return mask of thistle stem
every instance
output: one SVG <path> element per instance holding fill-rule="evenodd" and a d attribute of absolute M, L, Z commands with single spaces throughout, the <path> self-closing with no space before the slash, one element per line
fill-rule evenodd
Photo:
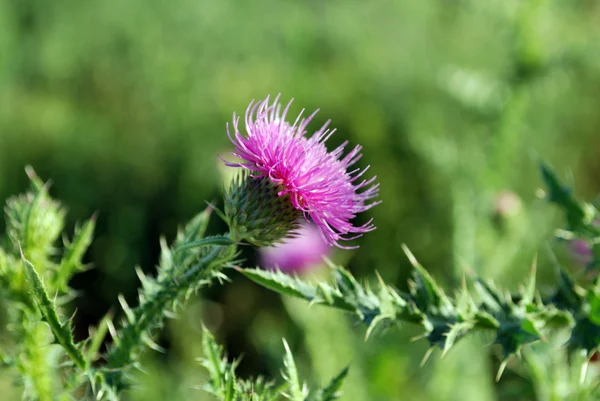
<path fill-rule="evenodd" d="M 165 318 L 165 311 L 171 310 L 176 303 L 192 291 L 197 289 L 204 284 L 208 284 L 210 280 L 215 277 L 215 272 L 220 270 L 235 256 L 236 244 L 224 246 L 210 244 L 211 250 L 197 262 L 183 270 L 173 268 L 170 273 L 158 278 L 156 290 L 142 299 L 141 304 L 129 312 L 130 317 L 120 331 L 114 346 L 107 356 L 107 377 L 111 378 L 110 382 L 118 387 L 121 383 L 121 379 L 125 368 L 135 362 L 142 350 L 148 344 L 152 330 L 161 327 Z"/>

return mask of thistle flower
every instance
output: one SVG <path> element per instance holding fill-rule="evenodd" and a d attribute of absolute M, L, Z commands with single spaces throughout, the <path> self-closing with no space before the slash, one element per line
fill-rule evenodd
<path fill-rule="evenodd" d="M 323 257 L 328 255 L 331 249 L 321 238 L 319 230 L 314 224 L 304 223 L 297 232 L 295 236 L 287 239 L 282 243 L 275 246 L 261 248 L 259 252 L 260 256 L 260 266 L 265 269 L 280 269 L 285 272 L 292 273 L 305 271 L 322 263 Z"/>
<path fill-rule="evenodd" d="M 355 226 L 351 223 L 358 213 L 368 210 L 379 202 L 368 202 L 378 195 L 378 184 L 374 184 L 376 177 L 366 180 L 358 181 L 368 168 L 349 170 L 361 157 L 359 145 L 343 156 L 347 141 L 329 153 L 324 144 L 336 129 L 328 129 L 329 121 L 311 136 L 307 137 L 306 127 L 318 111 L 302 119 L 302 111 L 291 126 L 286 120 L 291 100 L 282 111 L 278 96 L 270 105 L 268 96 L 265 100 L 250 103 L 245 114 L 245 136 L 239 130 L 239 119 L 234 112 L 233 123 L 233 132 L 227 127 L 228 136 L 236 149 L 231 153 L 243 161 L 237 163 L 225 162 L 228 166 L 239 167 L 249 170 L 251 176 L 267 179 L 278 186 L 278 196 L 288 196 L 294 208 L 302 212 L 306 220 L 314 222 L 327 245 L 343 248 L 353 248 L 340 245 L 339 241 L 352 240 L 376 228 L 370 219 L 365 225 Z"/>

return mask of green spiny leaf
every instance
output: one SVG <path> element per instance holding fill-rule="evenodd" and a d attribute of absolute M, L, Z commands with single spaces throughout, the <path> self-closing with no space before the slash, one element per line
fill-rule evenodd
<path fill-rule="evenodd" d="M 529 305 L 534 301 L 536 292 L 536 261 L 535 259 L 530 273 L 529 278 L 523 290 L 522 298 L 521 303 L 523 305 Z"/>
<path fill-rule="evenodd" d="M 501 323 L 491 314 L 487 312 L 478 310 L 475 314 L 473 318 L 477 327 L 485 329 L 497 330 Z"/>
<path fill-rule="evenodd" d="M 306 391 L 300 382 L 300 381 L 294 359 L 288 344 L 284 339 L 283 341 L 285 352 L 284 363 L 285 369 L 285 373 L 283 377 L 288 384 L 288 393 L 285 394 L 286 398 L 292 401 L 304 401 L 306 395 Z"/>
<path fill-rule="evenodd" d="M 87 369 L 87 362 L 80 350 L 74 343 L 71 330 L 68 324 L 62 324 L 59 319 L 55 306 L 48 296 L 42 281 L 33 265 L 22 255 L 22 259 L 28 283 L 29 283 L 34 300 L 52 331 L 59 344 L 63 347 L 65 351 L 71 358 L 78 368 L 84 371 Z"/>
<path fill-rule="evenodd" d="M 411 287 L 411 291 L 416 303 L 420 308 L 424 305 L 439 307 L 446 303 L 446 297 L 442 290 L 435 282 L 431 276 L 420 264 L 404 243 L 402 247 L 409 260 L 414 268 L 413 273 L 414 281 Z"/>
<path fill-rule="evenodd" d="M 479 278 L 474 278 L 474 286 L 478 296 L 472 297 L 465 282 L 455 298 L 448 297 L 432 278 L 418 263 L 412 254 L 407 252 L 415 268 L 415 279 L 409 294 L 400 293 L 388 286 L 379 277 L 379 289 L 375 292 L 360 283 L 347 271 L 338 267 L 333 268 L 337 286 L 333 287 L 323 282 L 311 284 L 283 274 L 256 270 L 241 270 L 243 274 L 260 284 L 281 293 L 307 299 L 313 303 L 320 303 L 342 310 L 355 312 L 368 325 L 367 336 L 379 325 L 395 322 L 409 322 L 422 326 L 425 331 L 423 336 L 433 345 L 438 346 L 446 352 L 460 339 L 472 331 L 491 331 L 496 333 L 496 343 L 501 345 L 506 357 L 516 354 L 522 346 L 544 338 L 540 331 L 547 329 L 573 328 L 572 344 L 579 348 L 591 349 L 600 343 L 600 326 L 595 326 L 589 318 L 595 319 L 596 312 L 600 310 L 600 303 L 593 293 L 588 295 L 587 308 L 593 314 L 583 313 L 581 292 L 565 272 L 561 272 L 559 289 L 550 302 L 543 302 L 535 292 L 535 267 L 521 294 L 515 297 L 509 293 L 498 290 L 494 285 Z M 572 314 L 578 314 L 583 317 L 575 319 Z M 592 335 L 586 337 L 589 331 Z"/>
<path fill-rule="evenodd" d="M 497 313 L 500 312 L 506 308 L 506 303 L 502 296 L 491 283 L 487 283 L 487 282 L 481 279 L 477 278 L 475 282 L 475 288 L 484 305 L 487 309 L 493 313 Z"/>
<path fill-rule="evenodd" d="M 455 343 L 458 340 L 464 336 L 473 328 L 474 324 L 473 322 L 458 322 L 451 326 L 445 335 L 445 340 L 443 346 L 443 351 L 442 355 L 445 355 Z"/>
<path fill-rule="evenodd" d="M 215 279 L 222 279 L 226 278 L 220 271 L 231 264 L 231 260 L 236 256 L 234 245 L 228 247 L 216 246 L 194 248 L 178 253 L 182 257 L 173 259 L 175 263 L 164 268 L 159 266 L 158 276 L 154 280 L 155 284 L 151 284 L 152 279 L 143 279 L 144 284 L 140 296 L 140 304 L 129 313 L 130 317 L 122 326 L 114 339 L 114 344 L 106 356 L 107 364 L 103 371 L 107 378 L 107 382 L 118 390 L 126 384 L 125 377 L 127 369 L 137 362 L 146 345 L 151 345 L 151 339 L 154 331 L 162 327 L 166 318 L 173 315 L 174 311 L 181 306 L 194 293 L 200 288 L 209 284 Z"/>
<path fill-rule="evenodd" d="M 43 181 L 39 177 L 31 165 L 26 165 L 25 170 L 26 174 L 32 183 L 34 189 L 38 191 L 42 191 L 45 185 Z"/>
<path fill-rule="evenodd" d="M 528 319 L 512 319 L 501 322 L 495 342 L 496 344 L 500 344 L 502 346 L 504 353 L 504 357 L 506 358 L 518 352 L 521 346 L 541 339 L 541 335 L 535 326 L 532 320 Z"/>
<path fill-rule="evenodd" d="M 195 258 L 202 254 L 206 248 L 201 247 L 182 249 L 187 244 L 203 240 L 212 214 L 212 209 L 208 208 L 196 215 L 181 231 L 180 229 L 171 249 L 163 239 L 161 243 L 160 271 L 167 272 L 172 268 L 192 263 Z"/>
<path fill-rule="evenodd" d="M 184 250 L 189 249 L 200 247 L 213 246 L 211 245 L 224 246 L 232 245 L 235 243 L 228 237 L 220 236 L 222 237 L 212 237 L 204 238 L 200 240 L 192 241 L 184 244 L 175 249 L 175 252 L 180 252 Z"/>
<path fill-rule="evenodd" d="M 192 218 L 186 225 L 183 230 L 179 232 L 176 240 L 174 245 L 175 248 L 186 243 L 195 241 L 199 240 L 203 238 L 206 232 L 210 219 L 212 212 L 212 208 L 209 207 L 205 209 Z"/>
<path fill-rule="evenodd" d="M 54 287 L 62 291 L 68 291 L 68 282 L 74 273 L 83 270 L 82 258 L 90 245 L 94 234 L 96 218 L 94 214 L 81 228 L 76 228 L 73 240 L 70 244 L 66 244 L 64 255 L 54 276 L 55 285 Z"/>
<path fill-rule="evenodd" d="M 332 401 L 339 398 L 341 396 L 340 389 L 344 382 L 349 371 L 349 367 L 345 367 L 339 374 L 335 376 L 325 388 L 319 390 L 312 395 L 307 398 L 306 401 Z"/>
<path fill-rule="evenodd" d="M 202 360 L 203 366 L 205 366 L 209 372 L 212 387 L 216 393 L 222 392 L 226 388 L 227 374 L 221 347 L 216 342 L 212 334 L 203 326 L 203 333 L 202 344 L 204 356 Z"/>
<path fill-rule="evenodd" d="M 65 209 L 58 203 L 49 197 L 46 184 L 39 188 L 34 184 L 34 191 L 21 196 L 11 198 L 7 201 L 5 210 L 7 218 L 7 231 L 15 250 L 23 249 L 33 263 L 37 265 L 44 264 L 44 268 L 54 267 L 49 263 L 48 256 L 54 253 L 54 245 L 64 226 Z"/>
<path fill-rule="evenodd" d="M 283 273 L 279 271 L 267 271 L 259 269 L 237 269 L 238 271 L 251 280 L 263 286 L 281 294 L 287 295 L 304 299 L 311 301 L 315 299 L 317 293 L 313 287 L 299 279 Z"/>
<path fill-rule="evenodd" d="M 88 361 L 92 361 L 96 360 L 97 356 L 109 330 L 109 328 L 112 324 L 112 313 L 109 311 L 102 319 L 97 327 L 94 332 L 90 332 L 90 341 L 89 346 L 86 351 L 87 359 Z"/>
<path fill-rule="evenodd" d="M 555 173 L 548 165 L 541 163 L 541 169 L 542 175 L 548 189 L 548 200 L 561 206 L 565 212 L 567 221 L 570 229 L 576 231 L 584 231 L 588 230 L 597 234 L 600 232 L 592 226 L 594 216 L 598 214 L 596 209 L 590 204 L 584 203 L 577 201 L 573 195 L 571 190 L 562 184 Z"/>

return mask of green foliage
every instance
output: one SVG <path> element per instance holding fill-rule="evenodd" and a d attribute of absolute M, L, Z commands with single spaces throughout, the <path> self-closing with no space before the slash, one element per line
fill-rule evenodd
<path fill-rule="evenodd" d="M 236 266 L 236 243 L 227 236 L 205 236 L 212 209 L 207 209 L 191 220 L 179 233 L 171 246 L 161 239 L 161 255 L 156 277 L 151 278 L 138 271 L 141 284 L 138 307 L 130 308 L 122 296 L 120 300 L 124 315 L 123 324 L 115 328 L 109 315 L 105 318 L 94 337 L 82 343 L 74 343 L 70 321 L 60 318 L 60 304 L 50 298 L 50 292 L 70 296 L 68 284 L 72 275 L 84 269 L 82 259 L 93 235 L 95 217 L 76 230 L 73 240 L 67 241 L 59 259 L 55 243 L 64 224 L 64 213 L 60 204 L 49 197 L 46 186 L 28 169 L 33 185 L 32 192 L 7 202 L 8 233 L 12 243 L 12 252 L 0 248 L 0 274 L 2 289 L 11 305 L 12 333 L 18 346 L 14 353 L 2 355 L 3 364 L 17 368 L 21 375 L 25 397 L 29 399 L 50 400 L 68 396 L 74 389 L 88 387 L 95 399 L 118 400 L 120 392 L 127 387 L 126 375 L 131 367 L 140 367 L 140 357 L 145 348 L 160 349 L 153 341 L 154 334 L 196 292 L 216 279 L 224 281 L 223 268 Z M 420 326 L 430 346 L 442 349 L 444 355 L 461 339 L 473 332 L 491 332 L 504 354 L 498 375 L 503 372 L 511 355 L 518 355 L 524 345 L 554 337 L 561 331 L 569 333 L 569 350 L 585 352 L 588 359 L 600 346 L 600 279 L 589 285 L 579 285 L 561 268 L 555 290 L 542 297 L 537 290 L 535 265 L 529 278 L 517 294 L 499 290 L 493 283 L 471 275 L 454 296 L 449 296 L 405 246 L 405 252 L 414 270 L 406 293 L 385 284 L 380 277 L 376 286 L 360 283 L 350 272 L 339 266 L 332 265 L 334 284 L 308 282 L 282 273 L 253 269 L 237 269 L 250 279 L 277 292 L 353 313 L 368 325 L 367 337 L 377 328 L 407 322 Z M 227 401 L 278 400 L 282 397 L 295 401 L 329 401 L 339 397 L 339 390 L 349 370 L 345 369 L 323 388 L 312 391 L 300 380 L 296 363 L 288 344 L 284 341 L 284 385 L 277 387 L 261 378 L 254 380 L 239 380 L 235 372 L 238 362 L 229 363 L 212 336 L 204 329 L 202 362 L 209 372 L 211 382 L 204 388 L 218 399 Z M 561 238 L 583 238 L 594 244 L 597 240 L 597 211 L 594 206 L 577 201 L 547 166 L 542 166 L 542 173 L 548 187 L 547 199 L 559 205 L 565 212 L 567 228 L 559 231 Z M 99 346 L 110 330 L 114 343 L 102 358 L 106 363 L 97 368 Z M 29 261 L 26 252 L 30 252 L 42 264 L 38 268 Z M 58 366 L 65 374 L 61 380 L 57 375 Z M 535 358 L 530 356 L 528 360 L 534 366 Z"/>
<path fill-rule="evenodd" d="M 600 345 L 600 288 L 598 282 L 587 288 L 578 287 L 564 270 L 560 270 L 555 292 L 547 299 L 536 295 L 535 268 L 527 283 L 517 295 L 499 290 L 491 283 L 479 278 L 472 278 L 470 282 L 475 291 L 469 291 L 466 282 L 454 298 L 449 298 L 405 246 L 405 251 L 414 268 L 408 294 L 399 292 L 381 281 L 377 290 L 373 290 L 367 285 L 360 285 L 352 275 L 341 267 L 335 266 L 333 270 L 335 281 L 334 285 L 322 283 L 312 284 L 279 272 L 271 272 L 255 269 L 241 269 L 242 273 L 257 283 L 280 293 L 306 299 L 313 303 L 322 304 L 354 313 L 369 326 L 367 335 L 380 323 L 407 322 L 419 324 L 431 346 L 439 346 L 445 353 L 461 338 L 473 331 L 486 330 L 495 332 L 496 337 L 494 342 L 502 347 L 505 360 L 512 355 L 517 354 L 522 346 L 544 338 L 544 334 L 566 328 L 571 331 L 570 345 L 572 349 L 583 350 L 590 356 Z M 561 206 L 565 212 L 569 233 L 587 236 L 590 241 L 595 241 L 598 235 L 596 219 L 599 213 L 592 205 L 579 202 L 571 195 L 571 191 L 562 185 L 549 167 L 543 165 L 542 173 L 548 187 L 548 200 Z"/>
<path fill-rule="evenodd" d="M 235 370 L 237 365 L 236 361 L 229 363 L 222 347 L 217 344 L 213 336 L 208 330 L 204 329 L 202 342 L 203 346 L 204 358 L 200 359 L 201 364 L 209 371 L 210 381 L 203 388 L 217 399 L 224 401 L 233 401 L 276 400 L 278 396 L 273 387 L 272 383 L 266 382 L 260 377 L 254 381 L 248 381 L 240 380 L 236 378 Z"/>
<path fill-rule="evenodd" d="M 75 369 L 85 372 L 90 362 L 85 358 L 80 344 L 74 344 L 70 321 L 61 322 L 61 303 L 50 299 L 50 294 L 72 298 L 72 291 L 68 286 L 68 282 L 77 267 L 82 265 L 82 259 L 93 234 L 93 222 L 86 223 L 84 233 L 76 232 L 72 247 L 68 247 L 61 252 L 56 246 L 56 241 L 64 226 L 65 213 L 63 207 L 48 195 L 47 186 L 37 177 L 31 168 L 26 168 L 32 183 L 32 190 L 24 195 L 9 199 L 5 209 L 7 221 L 7 233 L 10 240 L 8 249 L 0 248 L 0 291 L 4 296 L 9 316 L 9 332 L 16 346 L 4 357 L 12 360 L 11 366 L 19 372 L 25 399 L 54 400 L 69 396 L 72 383 L 60 374 L 63 370 L 71 373 Z M 35 268 L 32 260 L 37 261 Z"/>
<path fill-rule="evenodd" d="M 121 296 L 120 301 L 125 315 L 122 327 L 114 328 L 110 314 L 105 318 L 93 336 L 84 342 L 74 343 L 70 320 L 61 319 L 62 301 L 74 298 L 69 283 L 73 275 L 84 270 L 85 266 L 82 260 L 92 240 L 96 220 L 94 216 L 82 226 L 75 229 L 75 234 L 71 242 L 65 239 L 63 250 L 57 248 L 55 244 L 64 226 L 64 210 L 60 204 L 49 197 L 45 186 L 29 167 L 28 172 L 33 184 L 31 192 L 8 200 L 6 210 L 11 250 L 0 249 L 0 288 L 6 299 L 11 331 L 16 347 L 2 357 L 5 365 L 18 369 L 26 400 L 54 400 L 72 396 L 74 391 L 87 391 L 96 399 L 118 400 L 120 391 L 126 386 L 125 375 L 131 366 L 138 366 L 140 355 L 145 348 L 159 349 L 152 339 L 154 333 L 189 297 L 214 279 L 226 279 L 220 270 L 234 262 L 237 246 L 227 237 L 206 237 L 205 233 L 212 211 L 208 209 L 199 214 L 179 232 L 171 248 L 162 239 L 160 262 L 156 278 L 151 278 L 138 271 L 142 286 L 139 295 L 140 304 L 132 310 Z M 113 343 L 106 355 L 99 355 L 100 348 L 109 330 L 113 338 Z M 36 267 L 30 260 L 30 255 L 40 264 Z M 49 294 L 60 295 L 54 301 Z"/>
<path fill-rule="evenodd" d="M 348 373 L 349 369 L 348 367 L 340 372 L 337 376 L 333 378 L 329 384 L 324 388 L 317 391 L 309 395 L 308 400 L 313 401 L 331 401 L 339 398 L 341 394 L 340 390 Z"/>
<path fill-rule="evenodd" d="M 600 280 L 598 276 L 593 283 L 588 283 L 583 287 L 577 285 L 566 273 L 561 271 L 559 285 L 552 299 L 555 304 L 568 311 L 574 317 L 574 325 L 569 343 L 570 348 L 576 350 L 584 350 L 588 358 L 600 347 Z M 558 231 L 557 237 L 570 240 L 577 239 L 585 241 L 594 252 L 594 260 L 590 265 L 597 265 L 597 245 L 600 238 L 600 229 L 597 221 L 600 213 L 596 207 L 589 203 L 578 201 L 573 195 L 572 191 L 561 183 L 554 172 L 545 164 L 542 168 L 544 178 L 548 187 L 546 198 L 549 202 L 555 203 L 563 210 L 567 223 L 567 228 Z"/>
<path fill-rule="evenodd" d="M 71 330 L 71 325 L 69 322 L 65 323 L 61 323 L 57 314 L 56 305 L 50 300 L 40 277 L 32 264 L 22 255 L 22 259 L 27 280 L 31 289 L 31 294 L 41 313 L 44 321 L 49 325 L 56 340 L 62 347 L 78 368 L 82 371 L 87 371 L 87 362 L 79 348 L 75 345 Z"/>
<path fill-rule="evenodd" d="M 541 164 L 542 175 L 547 187 L 546 199 L 550 202 L 554 203 L 560 207 L 564 212 L 566 220 L 568 225 L 566 230 L 572 235 L 581 235 L 593 241 L 596 237 L 600 237 L 600 230 L 597 219 L 600 213 L 594 205 L 590 203 L 578 201 L 574 196 L 572 190 L 560 182 L 556 175 L 548 165 Z"/>
<path fill-rule="evenodd" d="M 68 206 L 66 228 L 98 211 L 97 233 L 86 258 L 96 269 L 74 279 L 80 295 L 65 305 L 71 294 L 58 293 L 45 269 L 53 267 L 25 253 L 41 275 L 50 295 L 64 311 L 63 322 L 77 309 L 76 338 L 85 337 L 88 325 L 96 325 L 107 310 L 120 311 L 117 293 L 133 300 L 138 283 L 133 266 L 142 265 L 145 272 L 157 264 L 159 232 L 174 237 L 177 225 L 197 213 L 205 201 L 219 199 L 222 179 L 215 168 L 217 152 L 225 157 L 230 148 L 224 130 L 233 110 L 240 114 L 250 99 L 278 93 L 296 98 L 290 116 L 302 107 L 322 109 L 313 123 L 318 126 L 332 117 L 332 149 L 345 140 L 365 146 L 360 168 L 369 164 L 381 183 L 381 204 L 359 223 L 373 216 L 378 229 L 360 239 L 360 250 L 332 255 L 332 259 L 352 272 L 360 282 L 376 268 L 391 286 L 403 288 L 412 270 L 399 245 L 405 241 L 448 295 L 452 295 L 466 266 L 505 289 L 515 290 L 534 254 L 539 252 L 538 287 L 550 291 L 554 276 L 541 246 L 553 224 L 547 209 L 531 199 L 538 178 L 530 160 L 532 151 L 562 169 L 572 169 L 582 194 L 597 194 L 600 63 L 597 4 L 593 1 L 525 0 L 399 2 L 260 0 L 254 2 L 190 0 L 147 0 L 79 2 L 0 1 L 0 53 L 7 56 L 0 63 L 0 192 L 4 199 L 25 187 L 18 173 L 27 162 L 55 182 L 50 190 Z M 462 342 L 450 357 L 418 369 L 424 344 L 410 344 L 411 328 L 376 337 L 362 345 L 362 333 L 353 326 L 344 326 L 352 348 L 353 374 L 361 373 L 365 399 L 446 400 L 516 400 L 518 392 L 505 393 L 530 383 L 527 373 L 494 386 L 488 372 L 496 367 L 475 339 Z M 275 295 L 240 281 L 203 292 L 203 308 L 234 352 L 251 352 L 243 372 L 276 372 L 280 361 L 271 355 L 283 336 L 297 343 L 307 330 L 288 319 Z M 186 375 L 194 372 L 184 356 L 193 351 L 198 329 L 179 321 L 170 323 L 168 338 L 177 338 L 164 358 L 148 353 L 145 358 L 159 360 L 155 378 L 175 376 L 172 388 L 186 388 Z M 521 201 L 521 210 L 508 216 L 495 205 L 500 193 L 511 192 Z M 27 286 L 22 272 L 10 277 L 14 297 L 28 303 Z M 21 265 L 18 249 L 7 239 L 2 265 Z M 470 378 L 463 366 L 448 367 L 453 357 L 482 368 Z M 17 320 L 8 306 L 3 303 L 0 312 L 2 326 Z M 577 264 L 561 260 L 577 284 L 582 284 Z M 314 371 L 316 357 L 297 358 L 298 367 Z M 3 331 L 0 342 L 12 355 L 13 336 Z M 11 384 L 9 371 L 0 376 L 0 393 Z M 243 247 L 244 257 L 254 264 L 254 250 Z M 201 320 L 197 309 L 188 311 L 191 321 Z M 319 358 L 345 363 L 323 351 Z M 486 398 L 473 388 L 483 388 L 495 396 Z M 323 349 L 340 342 L 323 340 Z M 559 257 L 565 242 L 553 247 Z M 398 378 L 400 383 L 392 389 L 387 383 Z M 226 227 L 212 225 L 217 234 Z M 57 253 L 50 262 L 60 265 Z M 60 238 L 53 245 L 61 252 Z"/>
<path fill-rule="evenodd" d="M 283 343 L 285 350 L 284 364 L 285 368 L 285 372 L 283 375 L 284 380 L 288 383 L 287 393 L 284 396 L 291 401 L 304 401 L 308 393 L 308 388 L 301 384 L 296 365 L 291 351 L 287 342 L 284 339 Z"/>
<path fill-rule="evenodd" d="M 157 278 L 149 278 L 138 269 L 138 275 L 142 284 L 139 294 L 139 305 L 132 310 L 123 298 L 119 298 L 125 315 L 123 326 L 113 336 L 114 344 L 106 356 L 107 365 L 103 372 L 102 385 L 111 387 L 118 393 L 124 385 L 123 376 L 127 369 L 137 364 L 142 351 L 147 348 L 162 350 L 159 346 L 153 342 L 153 335 L 156 330 L 163 327 L 166 319 L 175 316 L 176 311 L 195 293 L 201 288 L 210 284 L 213 279 L 226 280 L 221 270 L 233 262 L 236 247 L 229 241 L 225 241 L 220 237 L 202 242 L 211 213 L 211 209 L 207 209 L 192 220 L 178 235 L 172 247 L 168 247 L 161 240 L 161 263 L 158 268 Z"/>
<path fill-rule="evenodd" d="M 242 273 L 254 281 L 280 293 L 307 299 L 312 303 L 325 305 L 354 313 L 369 326 L 367 336 L 378 326 L 405 322 L 417 324 L 424 330 L 423 336 L 431 346 L 438 346 L 446 353 L 458 340 L 475 331 L 492 332 L 496 334 L 495 343 L 502 347 L 505 359 L 517 353 L 523 345 L 542 339 L 542 332 L 573 327 L 573 320 L 570 313 L 538 298 L 530 296 L 531 286 L 517 294 L 511 295 L 497 289 L 491 284 L 477 278 L 470 280 L 474 291 L 468 290 L 466 285 L 452 298 L 446 295 L 433 279 L 414 259 L 409 252 L 410 258 L 416 263 L 409 293 L 402 293 L 381 282 L 375 291 L 368 285 L 360 285 L 348 271 L 338 266 L 333 267 L 334 285 L 324 283 L 312 284 L 276 271 L 272 272 L 256 269 L 241 269 Z"/>
<path fill-rule="evenodd" d="M 55 277 L 56 283 L 52 286 L 64 292 L 68 291 L 68 280 L 75 274 L 85 270 L 85 265 L 81 262 L 86 251 L 92 243 L 93 235 L 95 228 L 96 218 L 95 214 L 92 218 L 85 222 L 82 227 L 76 227 L 74 236 L 72 241 L 65 240 L 64 246 L 65 248 L 64 255 L 57 269 Z"/>
<path fill-rule="evenodd" d="M 422 336 L 427 339 L 431 347 L 436 346 L 442 349 L 444 354 L 460 339 L 474 331 L 495 332 L 494 343 L 500 345 L 503 351 L 503 360 L 498 373 L 499 379 L 511 355 L 519 355 L 522 346 L 538 341 L 565 331 L 570 332 L 569 347 L 570 351 L 583 351 L 589 359 L 600 347 L 600 278 L 591 285 L 578 286 L 564 269 L 559 268 L 556 289 L 543 298 L 537 291 L 535 265 L 527 282 L 517 294 L 497 289 L 493 283 L 477 277 L 469 277 L 454 297 L 449 297 L 421 265 L 407 248 L 403 247 L 414 269 L 407 294 L 386 285 L 380 277 L 378 287 L 374 290 L 368 285 L 361 285 L 350 273 L 340 266 L 333 266 L 334 285 L 321 282 L 311 283 L 277 271 L 273 272 L 256 269 L 240 269 L 241 273 L 259 284 L 282 294 L 305 299 L 315 304 L 321 304 L 342 310 L 352 312 L 368 325 L 367 336 L 378 326 L 406 322 L 419 325 L 424 332 Z M 598 242 L 598 211 L 590 204 L 577 201 L 547 165 L 542 165 L 542 175 L 548 187 L 547 199 L 557 204 L 564 210 L 568 228 L 560 231 L 561 238 L 567 233 L 570 239 L 581 235 L 593 244 Z M 587 366 L 585 361 L 583 368 L 584 373 Z"/>
<path fill-rule="evenodd" d="M 262 376 L 252 380 L 243 380 L 236 378 L 235 371 L 238 361 L 229 363 L 222 347 L 218 345 L 210 332 L 203 328 L 203 343 L 204 358 L 199 360 L 209 372 L 210 382 L 202 388 L 221 401 L 278 401 L 284 398 L 294 401 L 332 401 L 340 397 L 340 389 L 348 372 L 348 368 L 343 369 L 326 387 L 310 391 L 305 385 L 300 382 L 294 358 L 287 342 L 283 341 L 285 352 L 284 361 L 285 371 L 282 375 L 285 383 L 278 387 L 272 382 L 266 382 Z"/>

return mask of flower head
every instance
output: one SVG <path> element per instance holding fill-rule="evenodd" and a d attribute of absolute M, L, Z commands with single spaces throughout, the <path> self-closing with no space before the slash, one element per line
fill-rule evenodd
<path fill-rule="evenodd" d="M 318 229 L 314 224 L 304 223 L 297 232 L 294 237 L 286 239 L 284 242 L 270 247 L 265 247 L 260 249 L 260 266 L 266 269 L 274 269 L 278 268 L 285 272 L 292 273 L 302 272 L 323 263 L 323 257 L 328 255 L 332 249 L 322 240 Z"/>
<path fill-rule="evenodd" d="M 315 223 L 324 241 L 330 246 L 349 248 L 340 245 L 339 241 L 352 240 L 375 228 L 371 220 L 363 225 L 355 227 L 351 222 L 358 213 L 367 210 L 380 202 L 368 202 L 378 195 L 378 184 L 374 184 L 376 177 L 366 180 L 360 178 L 368 168 L 348 170 L 361 158 L 361 147 L 357 146 L 344 156 L 343 154 L 347 141 L 331 152 L 326 149 L 325 142 L 336 131 L 328 129 L 329 121 L 308 138 L 306 128 L 315 115 L 316 111 L 306 118 L 302 118 L 302 111 L 292 125 L 285 120 L 292 101 L 282 110 L 277 98 L 269 105 L 269 96 L 265 100 L 250 103 L 245 114 L 245 136 L 239 130 L 239 118 L 234 113 L 233 132 L 227 124 L 228 135 L 235 148 L 233 155 L 241 159 L 239 163 L 225 163 L 229 166 L 241 167 L 247 169 L 253 177 L 265 177 L 278 186 L 280 196 L 288 195 L 292 205 L 303 213 L 305 218 Z"/>

